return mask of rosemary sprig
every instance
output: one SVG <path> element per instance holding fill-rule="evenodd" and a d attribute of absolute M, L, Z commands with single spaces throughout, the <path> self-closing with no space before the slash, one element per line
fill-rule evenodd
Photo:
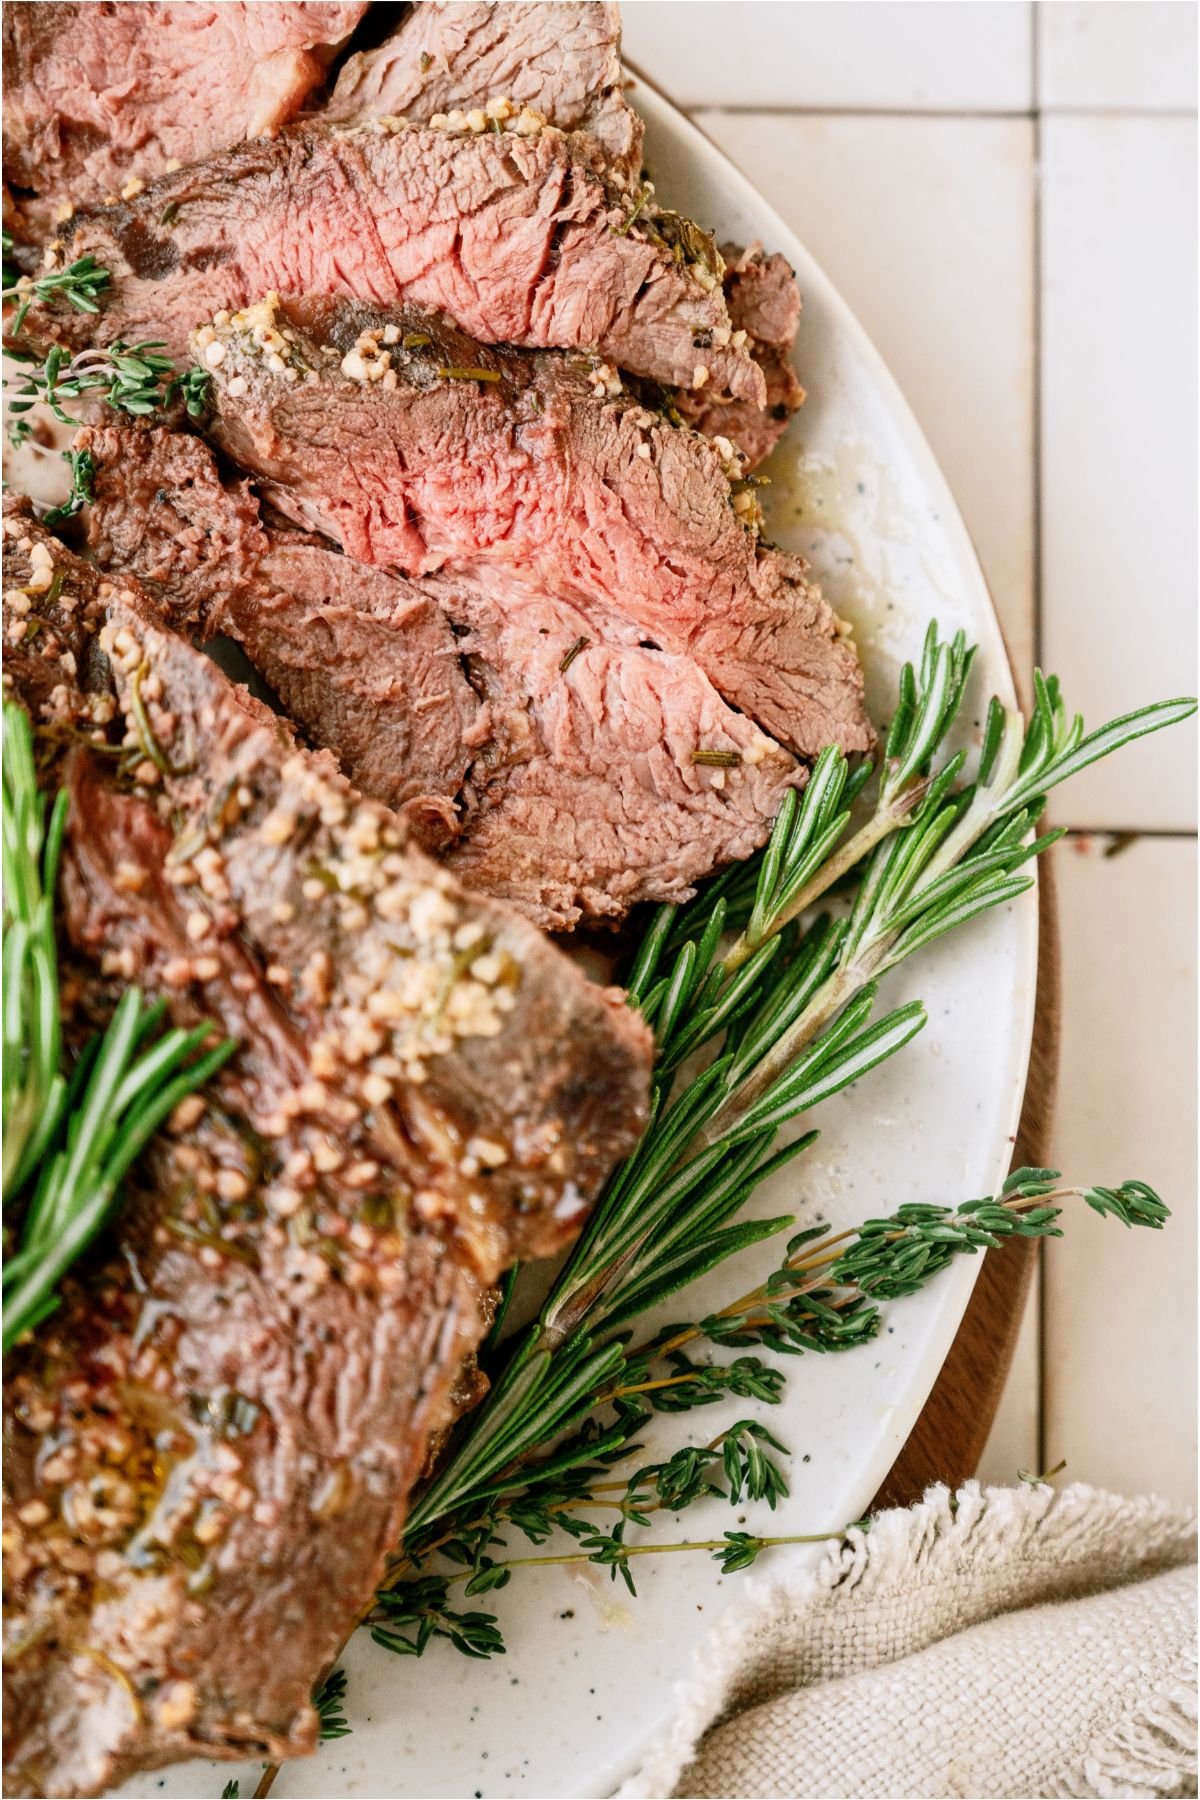
<path fill-rule="evenodd" d="M 212 1026 L 161 1031 L 166 1003 L 147 1004 L 136 987 L 123 994 L 104 1035 L 88 1044 L 69 1075 L 62 1068 L 57 960 L 53 917 L 55 881 L 67 810 L 66 793 L 57 796 L 47 822 L 45 797 L 38 792 L 30 723 L 19 707 L 6 703 L 3 805 L 4 941 L 4 1200 L 24 1202 L 15 1248 L 5 1256 L 3 1275 L 3 1352 L 56 1308 L 58 1283 L 110 1218 L 123 1179 L 148 1141 L 177 1103 L 216 1073 L 237 1046 L 229 1039 L 204 1052 Z"/>
<path fill-rule="evenodd" d="M 236 1046 L 230 1039 L 199 1055 L 213 1028 L 206 1023 L 187 1032 L 175 1028 L 159 1034 L 166 1010 L 165 1000 L 148 1006 L 136 988 L 123 996 L 102 1039 L 78 1064 L 68 1092 L 65 1129 L 60 1147 L 48 1152 L 21 1225 L 18 1248 L 6 1259 L 3 1276 L 3 1347 L 5 1352 L 56 1308 L 58 1283 L 108 1221 L 121 1183 L 137 1156 L 179 1101 L 205 1083 L 226 1062 Z"/>
<path fill-rule="evenodd" d="M 62 299 L 81 312 L 94 314 L 100 311 L 100 297 L 111 282 L 111 272 L 97 264 L 92 254 L 78 259 L 66 268 L 37 278 L 15 275 L 10 283 L 7 270 L 2 295 L 3 301 L 17 300 L 18 307 L 10 329 L 13 336 L 19 336 L 30 306 L 37 300 L 48 305 Z"/>
<path fill-rule="evenodd" d="M 992 702 L 974 784 L 955 790 L 966 759 L 961 751 L 936 764 L 961 707 L 972 656 L 961 634 L 945 645 L 931 626 L 919 669 L 904 670 L 872 819 L 843 842 L 862 779 L 835 749 L 820 757 L 802 802 L 788 801 L 765 852 L 685 908 L 659 908 L 627 977 L 629 995 L 655 1029 L 657 1052 L 649 1127 L 636 1151 L 612 1177 L 534 1325 L 516 1342 L 483 1407 L 465 1423 L 446 1463 L 413 1505 L 406 1542 L 446 1515 L 480 1504 L 538 1446 L 575 1429 L 629 1367 L 622 1337 L 632 1321 L 735 1254 L 786 1228 L 790 1221 L 737 1219 L 754 1187 L 813 1141 L 811 1135 L 775 1150 L 777 1130 L 902 1048 L 925 1023 L 920 1003 L 909 1003 L 872 1025 L 876 978 L 946 932 L 1017 896 L 1031 884 L 1017 869 L 1057 840 L 1056 832 L 1029 841 L 1046 790 L 1098 757 L 1196 710 L 1190 699 L 1143 709 L 1085 737 L 1082 718 L 1067 719 L 1055 682 L 1037 678 L 1037 705 L 1032 723 Z M 797 910 L 861 864 L 861 885 L 849 918 L 799 931 Z M 714 1061 L 691 1080 L 676 1079 L 684 1061 L 716 1050 Z M 723 934 L 738 911 L 746 921 L 731 953 L 718 955 Z"/>
<path fill-rule="evenodd" d="M 161 354 L 162 343 L 148 340 L 131 346 L 118 339 L 106 347 L 88 347 L 69 359 L 63 346 L 53 345 L 41 363 L 27 353 L 10 352 L 14 359 L 26 365 L 24 383 L 9 401 L 9 413 L 20 416 L 40 400 L 60 422 L 71 424 L 78 422 L 65 408 L 65 403 L 92 393 L 118 412 L 134 417 L 148 417 L 181 399 L 190 417 L 201 417 L 206 405 L 210 376 L 202 369 L 193 366 L 180 373 L 171 359 Z"/>
<path fill-rule="evenodd" d="M 67 794 L 59 793 L 47 817 L 47 798 L 38 790 L 30 722 L 20 707 L 4 705 L 3 832 L 4 937 L 3 942 L 3 1190 L 5 1202 L 25 1185 L 57 1131 L 67 1097 L 67 1082 L 61 1068 L 60 1026 L 54 920 L 54 893 L 67 809 Z"/>
<path fill-rule="evenodd" d="M 863 867 L 857 901 L 837 940 L 822 981 L 803 1010 L 771 1046 L 751 1043 L 737 1073 L 744 1077 L 718 1108 L 707 1130 L 728 1132 L 736 1119 L 762 1123 L 772 1115 L 765 1096 L 805 1046 L 857 993 L 943 933 L 1021 894 L 1031 882 L 1016 871 L 1059 839 L 1061 831 L 1029 839 L 1049 792 L 1073 774 L 1128 742 L 1191 716 L 1196 702 L 1185 699 L 1150 705 L 1086 735 L 1081 715 L 1068 716 L 1056 680 L 1035 672 L 1036 711 L 1027 729 L 1021 715 L 993 698 L 988 712 L 975 782 L 955 788 L 966 757 L 960 751 L 931 774 L 932 757 L 944 744 L 960 708 L 972 656 L 960 634 L 947 645 L 929 628 L 919 677 L 907 666 L 885 751 L 876 807 L 866 824 L 846 839 L 857 782 L 839 751 L 827 749 L 818 760 L 802 802 L 788 794 L 757 872 L 744 928 L 710 980 L 705 1005 L 675 1049 L 676 1062 L 699 1046 L 743 970 L 766 945 L 848 872 Z"/>

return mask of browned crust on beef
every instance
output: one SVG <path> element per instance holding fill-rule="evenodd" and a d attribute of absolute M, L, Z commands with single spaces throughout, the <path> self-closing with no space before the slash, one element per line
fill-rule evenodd
<path fill-rule="evenodd" d="M 462 1365 L 486 1327 L 482 1288 L 512 1256 L 545 1253 L 571 1236 L 612 1159 L 631 1147 L 643 1122 L 649 1036 L 618 999 L 593 988 L 531 928 L 492 903 L 464 898 L 449 877 L 406 848 L 392 815 L 359 799 L 325 759 L 297 752 L 286 729 L 155 619 L 146 596 L 106 584 L 34 523 L 26 503 L 6 501 L 6 637 L 18 639 L 6 687 L 32 708 L 40 748 L 59 763 L 71 796 L 64 878 L 68 999 L 75 1015 L 102 1018 L 126 981 L 165 995 L 177 1023 L 212 1017 L 241 1044 L 198 1120 L 180 1119 L 157 1143 L 120 1220 L 117 1243 L 82 1262 L 59 1308 L 6 1369 L 7 1590 L 6 1787 L 10 1792 L 96 1793 L 134 1772 L 197 1754 L 230 1758 L 303 1754 L 316 1743 L 309 1691 L 377 1583 L 432 1437 L 460 1405 Z M 444 928 L 453 933 L 421 1050 L 396 1012 L 403 961 L 417 970 Z M 512 997 L 492 1025 L 461 983 L 485 984 L 484 957 Z M 60 583 L 46 605 L 32 580 L 34 546 L 47 545 Z M 361 1077 L 383 1054 L 407 1069 L 369 1093 Z M 57 679 L 28 679 L 34 657 Z M 376 959 L 393 944 L 392 976 Z M 131 733 L 129 756 L 107 755 Z"/>
<path fill-rule="evenodd" d="M 156 180 L 129 201 L 77 215 L 62 228 L 56 260 L 91 254 L 115 277 L 98 318 L 46 305 L 30 310 L 26 339 L 70 343 L 159 340 L 180 356 L 192 327 L 221 309 L 237 309 L 271 290 L 411 301 L 443 312 L 481 341 L 597 349 L 618 365 L 672 385 L 701 383 L 760 402 L 764 394 L 763 375 L 744 349 L 734 348 L 719 277 L 723 269 L 713 239 L 671 214 L 634 218 L 635 196 L 621 188 L 589 135 L 546 129 L 534 137 L 453 132 L 372 121 L 362 128 L 292 126 Z"/>
<path fill-rule="evenodd" d="M 748 334 L 750 353 L 762 370 L 766 386 L 766 401 L 760 405 L 737 400 L 706 397 L 705 393 L 684 392 L 675 397 L 679 412 L 694 428 L 711 436 L 725 436 L 742 451 L 748 471 L 754 469 L 768 457 L 806 396 L 793 367 L 792 357 L 800 318 L 801 298 L 794 272 L 781 254 L 766 255 L 758 244 L 745 249 L 731 244 L 721 246 L 726 269 L 723 285 L 732 325 Z"/>
<path fill-rule="evenodd" d="M 456 109 L 468 111 L 505 98 L 518 111 L 526 107 L 563 130 L 586 130 L 599 141 L 610 164 L 636 174 L 640 166 L 643 126 L 623 98 L 620 58 L 620 10 L 613 4 L 510 0 L 502 6 L 470 0 L 463 4 L 415 5 L 384 43 L 349 57 L 320 116 L 334 123 L 363 117 L 398 114 L 422 123 Z"/>

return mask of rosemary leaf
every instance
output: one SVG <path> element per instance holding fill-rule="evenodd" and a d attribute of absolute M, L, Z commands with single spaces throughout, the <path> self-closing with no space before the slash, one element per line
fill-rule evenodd
<path fill-rule="evenodd" d="M 3 1268 L 3 1352 L 55 1309 L 60 1281 L 109 1220 L 130 1166 L 178 1102 L 210 1079 L 237 1048 L 229 1039 L 205 1051 L 213 1027 L 161 1031 L 165 1003 L 147 1004 L 136 987 L 125 991 L 104 1034 L 85 1049 L 68 1079 L 60 1043 L 58 978 L 53 915 L 56 876 L 68 801 L 60 792 L 46 820 L 46 798 L 38 790 L 29 720 L 20 708 L 6 703 L 3 811 L 4 888 L 4 1200 L 25 1199 L 16 1239 Z"/>

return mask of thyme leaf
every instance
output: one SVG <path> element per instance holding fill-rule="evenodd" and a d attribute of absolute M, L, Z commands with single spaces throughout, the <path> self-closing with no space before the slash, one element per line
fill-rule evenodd
<path fill-rule="evenodd" d="M 319 1718 L 319 1736 L 321 1741 L 335 1740 L 352 1734 L 344 1713 L 344 1703 L 348 1677 L 343 1669 L 334 1668 L 313 1694 L 313 1704 Z"/>
<path fill-rule="evenodd" d="M 6 273 L 3 294 L 3 301 L 17 300 L 17 310 L 11 326 L 11 335 L 19 336 L 28 312 L 35 300 L 50 305 L 62 298 L 79 311 L 94 314 L 100 311 L 100 297 L 111 282 L 111 273 L 96 263 L 95 258 L 89 254 L 78 259 L 66 268 L 37 278 L 17 276 L 10 282 Z"/>
<path fill-rule="evenodd" d="M 91 503 L 94 497 L 95 461 L 90 450 L 80 450 L 68 449 L 61 454 L 68 463 L 71 473 L 71 490 L 66 500 L 45 514 L 43 523 L 50 526 L 70 518 L 80 511 L 83 505 Z"/>

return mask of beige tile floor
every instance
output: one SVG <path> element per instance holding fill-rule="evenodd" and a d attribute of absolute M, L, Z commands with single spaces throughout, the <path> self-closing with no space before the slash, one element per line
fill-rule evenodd
<path fill-rule="evenodd" d="M 874 4 L 864 0 L 625 0 L 627 54 L 696 114 L 812 248 L 885 354 L 936 450 L 977 544 L 1023 683 L 1036 656 L 1061 675 L 1068 695 L 1094 721 L 1155 696 L 1196 690 L 1195 256 L 1196 8 L 1191 3 Z M 1195 732 L 1179 732 L 1132 749 L 1061 793 L 1054 816 L 1078 833 L 1057 852 L 1067 998 L 1055 1156 L 1074 1178 L 1108 1181 L 1137 1173 L 1159 1186 L 1177 1214 L 1167 1236 L 1134 1236 L 1084 1216 L 1048 1251 L 982 1472 L 995 1479 L 1066 1456 L 1072 1474 L 1126 1491 L 1150 1488 L 1193 1499 L 1196 1463 Z"/>

